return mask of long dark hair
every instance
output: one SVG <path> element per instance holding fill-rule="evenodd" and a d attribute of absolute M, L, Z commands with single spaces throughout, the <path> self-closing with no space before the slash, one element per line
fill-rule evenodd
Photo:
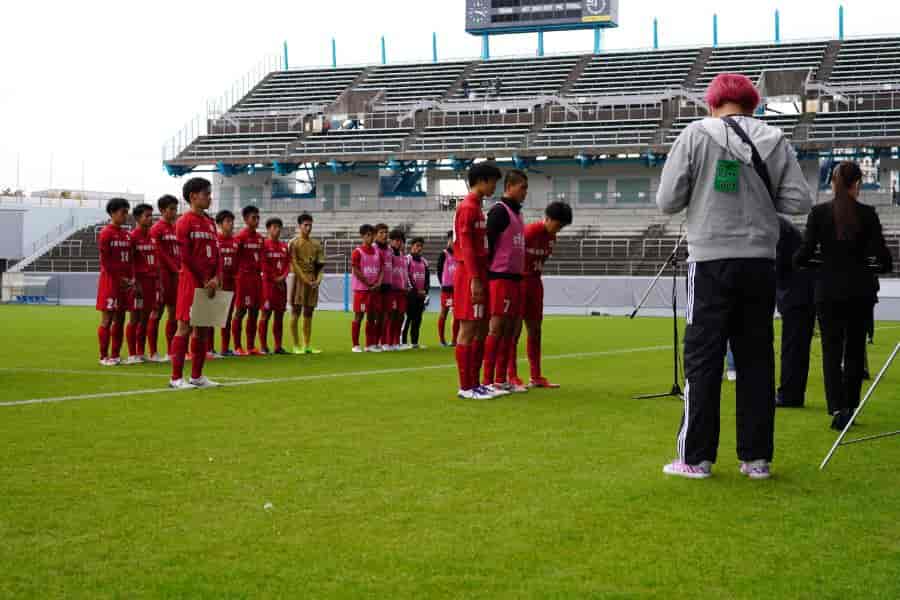
<path fill-rule="evenodd" d="M 859 230 L 859 223 L 855 198 L 849 192 L 862 178 L 862 172 L 858 164 L 852 161 L 843 161 L 833 171 L 833 181 L 835 185 L 835 192 L 833 201 L 835 230 L 836 237 L 840 240 L 846 240 L 853 239 Z"/>

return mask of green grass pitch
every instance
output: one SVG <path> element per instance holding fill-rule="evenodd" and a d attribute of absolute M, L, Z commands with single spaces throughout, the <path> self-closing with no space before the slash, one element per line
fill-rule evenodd
<path fill-rule="evenodd" d="M 824 473 L 817 468 L 836 436 L 825 414 L 818 343 L 815 339 L 807 409 L 778 411 L 773 480 L 751 481 L 737 474 L 733 384 L 724 383 L 721 453 L 710 481 L 666 479 L 660 469 L 672 457 L 682 404 L 678 399 L 632 401 L 633 394 L 667 390 L 671 382 L 670 322 L 658 319 L 550 317 L 545 325 L 545 372 L 565 387 L 487 402 L 457 401 L 452 351 L 436 346 L 433 315 L 425 320 L 424 352 L 374 355 L 350 354 L 348 315 L 318 313 L 314 335 L 323 355 L 230 359 L 208 363 L 209 376 L 244 383 L 211 391 L 161 392 L 168 378 L 166 364 L 102 369 L 96 362 L 96 312 L 87 308 L 1 307 L 0 402 L 82 396 L 63 402 L 0 407 L 0 598 L 583 598 L 900 598 L 900 437 L 842 448 Z M 853 436 L 892 431 L 900 426 L 900 363 L 895 365 L 862 415 Z M 880 323 L 869 361 L 876 372 L 900 335 L 897 323 Z"/>

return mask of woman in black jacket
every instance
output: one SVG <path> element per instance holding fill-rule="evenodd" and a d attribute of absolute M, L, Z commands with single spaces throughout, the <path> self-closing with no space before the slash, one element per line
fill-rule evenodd
<path fill-rule="evenodd" d="M 866 323 L 875 295 L 873 274 L 892 271 L 892 257 L 884 241 L 881 224 L 876 212 L 872 207 L 858 203 L 862 174 L 860 167 L 854 162 L 844 161 L 835 168 L 832 179 L 833 201 L 815 206 L 809 215 L 803 243 L 795 256 L 795 264 L 800 267 L 818 267 L 815 295 L 816 309 L 820 324 L 826 396 L 829 414 L 833 415 L 832 428 L 843 429 L 859 402 L 863 378 Z"/>

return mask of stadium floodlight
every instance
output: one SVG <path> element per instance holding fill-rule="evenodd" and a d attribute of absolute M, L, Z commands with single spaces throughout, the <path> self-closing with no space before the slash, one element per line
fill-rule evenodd
<path fill-rule="evenodd" d="M 893 362 L 900 349 L 900 342 L 898 342 L 894 349 L 870 387 L 865 396 L 858 406 L 833 445 L 820 466 L 820 470 L 824 470 L 837 449 L 842 446 L 900 435 L 900 430 L 884 433 L 872 435 L 847 441 L 843 441 L 847 433 L 879 384 L 885 374 Z"/>

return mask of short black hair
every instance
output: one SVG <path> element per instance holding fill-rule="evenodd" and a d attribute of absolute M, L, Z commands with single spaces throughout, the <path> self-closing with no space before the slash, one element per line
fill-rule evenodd
<path fill-rule="evenodd" d="M 242 218 L 246 219 L 253 214 L 259 214 L 259 208 L 254 205 L 249 205 L 242 208 Z"/>
<path fill-rule="evenodd" d="M 452 229 L 447 231 L 447 239 L 452 239 L 454 235 L 454 231 Z"/>
<path fill-rule="evenodd" d="M 374 233 L 375 229 L 371 224 L 362 224 L 359 229 L 359 235 L 364 236 L 368 234 Z"/>
<path fill-rule="evenodd" d="M 110 215 L 123 209 L 128 210 L 130 206 L 129 202 L 123 198 L 116 197 L 109 200 L 106 205 L 106 211 L 108 215 Z"/>
<path fill-rule="evenodd" d="M 425 239 L 422 237 L 416 237 L 412 239 L 410 243 L 411 245 L 420 244 L 424 246 L 425 244 Z"/>
<path fill-rule="evenodd" d="M 571 206 L 567 203 L 559 201 L 554 201 L 547 205 L 545 212 L 546 217 L 560 222 L 563 227 L 570 225 L 573 221 L 573 214 Z"/>
<path fill-rule="evenodd" d="M 165 194 L 159 198 L 157 202 L 157 206 L 160 212 L 162 212 L 167 209 L 173 206 L 177 208 L 179 200 L 174 196 L 169 194 Z"/>
<path fill-rule="evenodd" d="M 392 240 L 398 239 L 405 242 L 406 238 L 404 231 L 398 228 L 393 230 L 389 234 L 389 239 Z"/>
<path fill-rule="evenodd" d="M 467 176 L 469 187 L 473 187 L 478 183 L 482 181 L 498 181 L 502 178 L 502 174 L 495 164 L 491 162 L 483 162 L 472 166 L 468 171 Z"/>
<path fill-rule="evenodd" d="M 307 222 L 313 222 L 313 217 L 308 213 L 304 213 L 300 215 L 299 216 L 297 220 L 298 225 L 301 225 Z"/>
<path fill-rule="evenodd" d="M 229 219 L 233 221 L 235 220 L 235 215 L 229 210 L 220 210 L 216 215 L 215 220 L 217 224 L 222 224 L 225 220 Z"/>
<path fill-rule="evenodd" d="M 388 231 L 391 229 L 390 228 L 387 224 L 383 223 L 379 223 L 374 226 L 375 233 L 376 232 L 383 230 Z"/>
<path fill-rule="evenodd" d="M 191 195 L 195 193 L 201 193 L 211 189 L 211 182 L 204 178 L 196 177 L 188 180 L 184 185 L 182 190 L 184 201 L 190 204 Z"/>
<path fill-rule="evenodd" d="M 505 188 L 522 183 L 528 181 L 528 177 L 526 173 L 522 170 L 518 169 L 512 169 L 507 172 L 504 181 L 504 186 Z"/>
<path fill-rule="evenodd" d="M 146 203 L 140 203 L 135 206 L 132 210 L 132 216 L 136 219 L 140 218 L 146 211 L 150 211 L 152 215 L 153 210 L 152 206 Z"/>
<path fill-rule="evenodd" d="M 271 226 L 276 225 L 280 228 L 283 228 L 283 222 L 280 218 L 276 217 L 272 217 L 266 220 L 265 226 L 268 230 Z"/>

